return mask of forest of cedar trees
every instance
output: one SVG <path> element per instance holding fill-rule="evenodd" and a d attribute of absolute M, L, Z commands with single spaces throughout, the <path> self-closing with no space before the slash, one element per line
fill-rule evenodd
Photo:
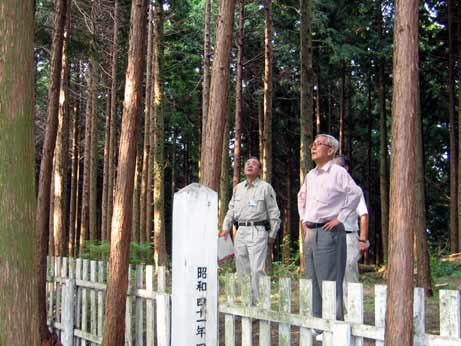
<path fill-rule="evenodd" d="M 37 276 L 39 313 L 45 311 L 44 287 L 47 255 L 107 259 L 111 259 L 107 298 L 124 307 L 120 283 L 126 281 L 125 259 L 129 258 L 130 246 L 146 262 L 158 266 L 171 265 L 173 194 L 194 181 L 209 186 L 219 193 L 219 225 L 235 185 L 243 178 L 243 162 L 253 155 L 262 159 L 264 179 L 274 185 L 283 223 L 271 255 L 274 261 L 301 264 L 297 193 L 306 173 L 314 167 L 308 147 L 318 133 L 330 133 L 340 141 L 339 153 L 351 159 L 351 175 L 363 190 L 370 215 L 369 238 L 371 245 L 363 264 L 392 267 L 392 250 L 413 258 L 417 283 L 430 291 L 429 257 L 461 252 L 461 3 L 453 0 L 392 1 L 384 0 L 52 0 L 19 1 L 4 0 L 0 5 L 0 27 L 3 37 L 0 41 L 0 131 L 0 199 L 8 201 L 9 186 L 21 187 L 22 195 L 2 204 L 0 224 L 5 230 L 20 218 L 29 219 L 29 228 L 18 240 L 29 234 L 34 242 L 13 251 L 30 254 L 27 275 Z M 14 129 L 6 120 L 7 95 L 25 89 L 14 95 L 34 121 Z M 15 41 L 19 43 L 14 56 L 29 56 L 31 61 L 24 70 L 4 68 Z M 0 273 L 9 273 L 2 266 L 2 252 L 12 255 L 13 236 L 0 229 Z M 42 318 L 37 322 L 42 340 L 51 338 Z M 10 70 L 26 79 L 16 89 Z M 122 322 L 108 319 L 104 332 Z M 103 343 L 117 345 L 120 332 Z M 25 162 L 21 167 L 8 165 L 19 158 Z M 403 29 L 394 32 L 400 18 Z M 0 300 L 0 314 L 6 309 Z M 11 211 L 21 209 L 20 217 Z"/>

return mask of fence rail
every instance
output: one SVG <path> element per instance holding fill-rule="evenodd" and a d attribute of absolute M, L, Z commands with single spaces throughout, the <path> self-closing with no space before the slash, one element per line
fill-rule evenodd
<path fill-rule="evenodd" d="M 293 296 L 292 281 L 287 278 L 279 278 L 277 292 L 271 289 L 271 278 L 265 277 L 261 280 L 260 299 L 254 307 L 250 303 L 250 285 L 248 280 L 242 283 L 241 295 L 237 295 L 237 284 L 235 274 L 225 276 L 224 294 L 219 305 L 219 310 L 222 320 L 220 344 L 227 346 L 242 345 L 314 345 L 312 330 L 323 331 L 323 346 L 343 346 L 384 345 L 385 312 L 387 288 L 383 285 L 376 285 L 374 289 L 374 325 L 364 323 L 364 292 L 362 284 L 348 284 L 345 321 L 335 321 L 336 302 L 334 282 L 323 282 L 323 317 L 317 318 L 312 316 L 312 285 L 310 280 L 299 279 L 298 297 Z M 102 343 L 104 304 L 107 274 L 107 263 L 77 259 L 57 258 L 49 257 L 48 262 L 48 323 L 59 335 L 64 346 L 97 345 Z M 148 265 L 130 266 L 126 308 L 126 346 L 170 346 L 170 295 L 168 291 L 166 268 L 159 268 L 158 273 L 154 273 L 153 267 Z M 425 330 L 425 301 L 423 289 L 415 288 L 414 295 L 414 346 L 461 346 L 461 313 L 460 292 L 456 290 L 441 290 L 439 295 L 440 319 L 440 335 L 427 334 Z"/>

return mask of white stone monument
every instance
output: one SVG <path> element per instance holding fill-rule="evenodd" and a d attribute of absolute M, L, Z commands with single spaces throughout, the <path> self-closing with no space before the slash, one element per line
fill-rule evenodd
<path fill-rule="evenodd" d="M 218 313 L 217 302 L 218 288 L 217 265 L 217 219 L 218 207 L 217 193 L 205 186 L 194 183 L 175 193 L 173 209 L 172 288 L 172 346 L 218 346 Z"/>

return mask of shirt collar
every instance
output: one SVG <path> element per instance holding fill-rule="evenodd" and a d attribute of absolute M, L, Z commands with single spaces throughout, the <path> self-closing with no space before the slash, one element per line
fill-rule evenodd
<path fill-rule="evenodd" d="M 245 182 L 245 187 L 249 187 L 254 186 L 256 187 L 259 183 L 260 182 L 260 178 L 258 176 L 251 184 L 247 179 Z"/>
<path fill-rule="evenodd" d="M 317 173 L 328 172 L 333 164 L 333 160 L 328 161 L 325 165 L 324 164 L 321 168 L 319 167 L 314 168 L 316 169 Z"/>

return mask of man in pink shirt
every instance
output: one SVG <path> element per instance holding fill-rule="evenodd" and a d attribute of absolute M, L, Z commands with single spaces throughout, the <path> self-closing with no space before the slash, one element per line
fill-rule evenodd
<path fill-rule="evenodd" d="M 315 139 L 311 146 L 311 156 L 316 165 L 306 176 L 303 184 L 298 194 L 298 210 L 304 233 L 304 261 L 307 277 L 312 280 L 313 288 L 313 315 L 320 318 L 322 314 L 322 281 L 336 281 L 337 319 L 343 320 L 344 316 L 343 297 L 343 282 L 346 260 L 346 237 L 343 223 L 349 215 L 357 208 L 361 194 L 361 190 L 356 184 L 344 168 L 334 164 L 332 160 L 338 148 L 338 141 L 330 135 L 320 134 Z"/>

